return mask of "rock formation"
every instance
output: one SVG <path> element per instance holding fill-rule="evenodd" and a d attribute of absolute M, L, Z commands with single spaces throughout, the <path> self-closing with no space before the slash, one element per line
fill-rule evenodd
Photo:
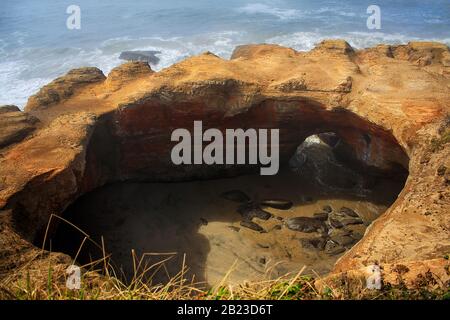
<path fill-rule="evenodd" d="M 16 106 L 10 105 L 0 107 L 0 148 L 4 148 L 10 145 L 21 141 L 33 131 L 35 130 L 38 119 L 20 111 L 20 109 Z"/>
<path fill-rule="evenodd" d="M 343 40 L 329 40 L 321 43 L 308 53 L 273 45 L 251 45 L 238 47 L 228 61 L 208 52 L 185 60 L 159 72 L 154 72 L 144 62 L 130 62 L 116 68 L 106 77 L 96 68 L 76 69 L 50 83 L 30 98 L 24 113 L 11 106 L 0 109 L 0 278 L 19 274 L 30 258 L 35 266 L 48 260 L 61 264 L 68 263 L 62 254 L 41 253 L 35 245 L 42 243 L 51 214 L 58 215 L 81 195 L 108 182 L 129 180 L 170 181 L 207 178 L 238 174 L 246 168 L 215 166 L 174 166 L 170 159 L 170 133 L 177 128 L 191 128 L 194 120 L 202 120 L 205 127 L 223 128 L 280 128 L 280 157 L 285 164 L 304 138 L 314 134 L 334 131 L 351 150 L 352 158 L 365 169 L 386 173 L 403 168 L 410 171 L 407 183 L 397 200 L 368 230 L 362 240 L 340 259 L 334 269 L 334 273 L 359 269 L 376 262 L 383 264 L 426 264 L 429 260 L 446 278 L 443 266 L 447 263 L 442 257 L 450 251 L 450 193 L 449 189 L 450 173 L 450 52 L 447 46 L 437 43 L 413 43 L 395 46 L 382 45 L 362 50 L 355 50 Z"/>
<path fill-rule="evenodd" d="M 120 54 L 119 59 L 130 61 L 141 61 L 148 62 L 148 63 L 156 65 L 160 60 L 156 55 L 161 53 L 161 51 L 125 51 Z"/>

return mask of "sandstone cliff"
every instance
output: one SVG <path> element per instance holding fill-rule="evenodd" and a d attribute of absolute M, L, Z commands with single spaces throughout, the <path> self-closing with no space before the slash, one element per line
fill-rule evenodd
<path fill-rule="evenodd" d="M 447 277 L 443 255 L 450 251 L 450 170 L 450 52 L 447 46 L 437 43 L 412 43 L 396 46 L 381 45 L 363 50 L 355 50 L 344 41 L 323 41 L 308 53 L 273 45 L 251 45 L 238 47 L 229 61 L 208 52 L 185 60 L 159 72 L 153 72 L 146 63 L 130 62 L 116 68 L 106 77 L 96 68 L 76 69 L 50 83 L 30 98 L 24 113 L 12 107 L 0 107 L 0 279 L 19 273 L 32 256 L 36 265 L 48 259 L 63 265 L 68 261 L 63 255 L 44 253 L 34 246 L 44 235 L 51 214 L 59 214 L 81 195 L 108 182 L 124 180 L 170 181 L 238 174 L 240 168 L 173 166 L 170 160 L 170 133 L 177 128 L 191 128 L 194 120 L 203 120 L 204 127 L 227 128 L 280 128 L 281 160 L 285 161 L 308 135 L 324 132 L 335 132 L 351 147 L 358 162 L 370 169 L 388 172 L 400 166 L 410 171 L 407 182 L 397 201 L 370 228 L 362 240 L 337 262 L 334 273 L 359 269 L 376 261 L 382 264 L 413 264 L 430 262 L 443 278 Z"/>

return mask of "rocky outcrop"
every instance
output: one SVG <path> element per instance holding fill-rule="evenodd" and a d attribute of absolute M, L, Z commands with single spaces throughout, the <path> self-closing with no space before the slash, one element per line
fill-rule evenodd
<path fill-rule="evenodd" d="M 132 61 L 132 62 L 125 63 L 111 70 L 105 83 L 109 90 L 116 90 L 121 88 L 125 84 L 130 81 L 136 80 L 140 77 L 153 73 L 152 69 L 147 62 Z"/>
<path fill-rule="evenodd" d="M 91 84 L 104 81 L 105 77 L 102 71 L 97 68 L 91 67 L 87 67 L 85 68 L 73 69 L 63 76 L 56 79 L 49 84 L 40 89 L 38 93 L 30 97 L 26 107 L 27 110 L 30 110 L 40 108 L 46 108 L 69 98 L 79 89 Z"/>
<path fill-rule="evenodd" d="M 160 60 L 156 55 L 161 53 L 161 51 L 125 51 L 120 54 L 119 59 L 130 61 L 142 61 L 150 63 L 156 65 Z"/>
<path fill-rule="evenodd" d="M 51 214 L 59 214 L 82 194 L 108 182 L 127 180 L 172 181 L 232 175 L 253 168 L 226 166 L 174 166 L 170 159 L 170 133 L 177 128 L 192 129 L 194 120 L 202 120 L 204 128 L 280 128 L 280 154 L 282 162 L 287 163 L 299 144 L 309 135 L 333 131 L 350 150 L 351 157 L 363 167 L 387 173 L 399 167 L 410 171 L 407 183 L 397 200 L 368 230 L 362 240 L 340 259 L 335 268 L 335 273 L 361 268 L 376 261 L 383 263 L 422 261 L 438 258 L 449 251 L 450 200 L 448 175 L 442 167 L 450 168 L 450 125 L 449 116 L 450 86 L 448 58 L 449 50 L 445 45 L 430 43 L 412 43 L 401 46 L 380 46 L 363 50 L 354 50 L 345 41 L 334 40 L 321 42 L 314 50 L 305 53 L 273 45 L 253 45 L 238 47 L 229 61 L 208 53 L 192 57 L 159 72 L 152 72 L 148 65 L 134 62 L 118 67 L 105 78 L 100 70 L 93 68 L 76 69 L 50 83 L 29 99 L 25 112 L 41 120 L 37 129 L 21 142 L 0 150 L 0 243 L 6 243 L 1 249 L 0 262 L 12 259 L 11 246 L 15 246 L 17 252 L 41 242 Z M 11 269 L 0 263 L 0 276 L 15 272 L 18 268 Z M 14 232 L 22 241 L 7 241 Z"/>
<path fill-rule="evenodd" d="M 17 106 L 8 105 L 4 106 L 0 106 L 0 148 L 4 148 L 10 145 L 21 141 L 36 129 L 36 125 L 38 121 L 38 119 L 23 112 L 22 113 Z"/>
<path fill-rule="evenodd" d="M 362 292 L 370 293 L 372 291 L 367 289 L 369 283 L 375 284 L 378 281 L 383 288 L 391 289 L 403 290 L 407 288 L 418 290 L 424 292 L 439 288 L 447 289 L 450 279 L 448 272 L 449 265 L 448 261 L 441 258 L 416 261 L 407 261 L 399 263 L 386 263 L 381 265 L 375 264 L 331 275 L 316 281 L 315 286 L 319 292 L 326 292 L 332 289 L 334 297 L 340 299 L 358 299 L 358 295 Z M 379 295 L 379 291 L 375 291 L 373 295 Z"/>

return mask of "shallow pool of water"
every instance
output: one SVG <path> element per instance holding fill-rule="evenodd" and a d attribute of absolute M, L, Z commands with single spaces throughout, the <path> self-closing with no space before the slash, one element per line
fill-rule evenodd
<path fill-rule="evenodd" d="M 140 269 L 168 259 L 163 265 L 152 268 L 153 282 L 163 282 L 180 272 L 184 263 L 189 269 L 185 276 L 214 285 L 230 271 L 228 282 L 239 282 L 267 277 L 276 277 L 289 273 L 296 273 L 305 266 L 305 274 L 327 274 L 336 261 L 346 251 L 336 252 L 305 245 L 305 239 L 316 239 L 322 236 L 318 232 L 306 233 L 289 229 L 285 223 L 291 217 L 313 217 L 314 213 L 323 212 L 325 206 L 330 206 L 335 214 L 344 206 L 353 210 L 362 218 L 363 224 L 351 225 L 340 228 L 329 227 L 326 237 L 351 235 L 355 241 L 345 246 L 346 250 L 357 242 L 363 235 L 368 225 L 392 204 L 403 186 L 402 182 L 379 178 L 372 182 L 370 189 L 361 188 L 361 176 L 355 173 L 351 177 L 354 181 L 344 188 L 324 185 L 323 181 L 331 182 L 323 177 L 330 170 L 322 170 L 326 164 L 318 166 L 319 160 L 312 155 L 307 158 L 315 165 L 303 165 L 302 170 L 283 169 L 275 176 L 249 175 L 225 179 L 172 183 L 135 183 L 131 182 L 111 184 L 87 194 L 74 203 L 65 213 L 65 217 L 81 228 L 100 244 L 102 236 L 107 252 L 112 254 L 112 260 L 117 270 L 121 269 L 126 277 L 131 278 L 136 267 L 133 263 L 132 249 L 139 260 L 143 256 Z M 263 228 L 263 233 L 241 226 L 242 216 L 237 210 L 240 204 L 223 198 L 222 193 L 231 190 L 240 190 L 246 194 L 256 203 L 263 199 L 279 198 L 293 201 L 292 208 L 285 210 L 263 207 L 274 216 L 266 221 L 256 218 L 252 220 Z M 61 226 L 53 244 L 75 257 L 83 237 L 70 227 Z M 86 244 L 78 257 L 81 263 L 101 256 L 101 251 Z M 340 182 L 349 175 L 348 168 L 343 167 L 340 173 L 339 166 L 333 169 L 333 177 Z"/>

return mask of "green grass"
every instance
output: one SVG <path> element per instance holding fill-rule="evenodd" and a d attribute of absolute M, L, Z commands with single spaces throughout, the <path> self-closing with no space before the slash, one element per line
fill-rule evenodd
<path fill-rule="evenodd" d="M 164 268 L 165 259 L 148 267 L 143 263 L 144 255 L 139 258 L 132 249 L 133 263 L 135 267 L 133 278 L 129 281 L 121 280 L 120 274 L 114 268 L 110 262 L 110 257 L 105 253 L 103 241 L 98 246 L 102 250 L 103 258 L 83 266 L 81 286 L 80 290 L 71 290 L 66 287 L 66 264 L 52 264 L 43 258 L 48 257 L 48 252 L 43 250 L 29 262 L 42 261 L 37 267 L 24 268 L 13 277 L 7 278 L 0 281 L 0 299 L 37 300 L 304 300 L 323 299 L 328 300 L 367 299 L 406 300 L 419 299 L 446 300 L 450 299 L 450 281 L 444 283 L 435 275 L 429 271 L 423 275 L 419 274 L 414 282 L 414 286 L 407 287 L 402 278 L 402 268 L 397 271 L 397 284 L 384 283 L 382 290 L 367 290 L 361 284 L 365 284 L 365 279 L 349 279 L 345 274 L 331 282 L 318 288 L 315 280 L 323 280 L 303 274 L 305 267 L 301 268 L 296 274 L 287 274 L 274 279 L 267 275 L 258 281 L 247 281 L 237 284 L 229 284 L 228 280 L 234 269 L 234 264 L 220 282 L 215 287 L 208 287 L 203 283 L 199 283 L 186 279 L 188 269 L 184 262 L 179 273 L 171 278 L 164 284 L 152 284 L 150 275 Z M 86 233 L 86 237 L 80 247 L 80 251 L 85 241 L 92 241 Z M 450 274 L 447 263 L 446 272 Z M 448 254 L 443 257 L 449 260 Z"/>
<path fill-rule="evenodd" d="M 54 268 L 49 267 L 44 283 L 37 281 L 27 272 L 24 279 L 7 287 L 0 285 L 0 299 L 37 300 L 189 300 L 315 300 L 362 300 L 450 300 L 450 288 L 448 283 L 444 286 L 435 286 L 427 280 L 410 289 L 401 281 L 397 285 L 385 284 L 381 290 L 368 290 L 352 291 L 348 290 L 349 284 L 344 281 L 338 286 L 330 287 L 324 287 L 321 293 L 315 286 L 315 278 L 298 274 L 294 277 L 290 276 L 231 285 L 221 284 L 213 288 L 205 289 L 180 277 L 186 270 L 174 277 L 166 284 L 153 286 L 143 282 L 137 278 L 127 285 L 113 276 L 100 276 L 98 271 L 89 271 L 84 274 L 80 290 L 70 290 L 66 288 L 63 275 L 58 275 Z"/>

